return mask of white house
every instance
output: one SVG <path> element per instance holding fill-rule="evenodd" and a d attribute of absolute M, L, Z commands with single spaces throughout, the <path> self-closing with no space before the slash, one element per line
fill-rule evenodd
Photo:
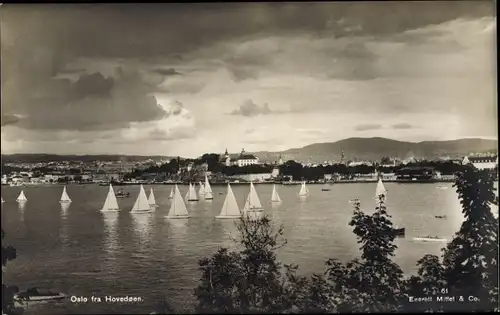
<path fill-rule="evenodd" d="M 470 157 L 465 156 L 462 162 L 463 165 L 470 164 L 471 164 L 478 169 L 493 169 L 498 166 L 498 156 L 494 155 L 489 155 L 487 156 L 468 156 Z"/>
<path fill-rule="evenodd" d="M 250 165 L 258 164 L 259 163 L 259 159 L 253 155 L 251 154 L 246 154 L 243 148 L 240 155 L 237 159 L 236 162 L 236 163 L 238 166 L 239 167 Z"/>

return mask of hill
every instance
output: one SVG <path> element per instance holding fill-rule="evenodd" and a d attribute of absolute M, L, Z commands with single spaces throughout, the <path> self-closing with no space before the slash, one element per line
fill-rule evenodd
<path fill-rule="evenodd" d="M 384 157 L 390 157 L 402 159 L 410 157 L 418 157 L 430 159 L 441 156 L 462 157 L 474 152 L 498 152 L 498 141 L 478 138 L 472 138 L 444 141 L 426 141 L 415 143 L 375 137 L 376 138 L 350 138 L 330 143 L 318 143 L 299 148 L 290 149 L 282 152 L 257 152 L 254 154 L 262 160 L 276 161 L 281 153 L 283 160 L 290 160 L 320 162 L 332 160 L 340 161 L 343 150 L 345 159 L 350 160 L 379 160 Z"/>
<path fill-rule="evenodd" d="M 3 163 L 15 162 L 28 163 L 46 162 L 55 161 L 80 161 L 84 162 L 99 161 L 109 162 L 114 161 L 119 161 L 120 159 L 131 162 L 140 161 L 150 159 L 157 161 L 158 160 L 167 159 L 171 159 L 174 157 L 162 156 L 149 156 L 127 155 L 67 155 L 45 154 L 19 154 L 3 155 L 2 153 L 1 158 Z"/>

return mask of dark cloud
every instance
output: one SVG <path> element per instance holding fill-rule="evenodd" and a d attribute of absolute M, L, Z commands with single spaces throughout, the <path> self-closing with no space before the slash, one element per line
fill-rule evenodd
<path fill-rule="evenodd" d="M 231 112 L 232 115 L 239 115 L 249 117 L 260 115 L 264 115 L 271 114 L 272 112 L 267 103 L 260 106 L 256 104 L 251 100 L 248 100 L 242 104 L 239 108 Z"/>
<path fill-rule="evenodd" d="M 177 69 L 171 68 L 166 69 L 160 68 L 158 69 L 154 69 L 153 72 L 164 76 L 168 76 L 181 75 L 181 73 L 176 70 Z"/>
<path fill-rule="evenodd" d="M 383 126 L 380 124 L 360 124 L 362 125 L 358 125 L 353 128 L 357 131 L 361 131 L 374 130 L 381 129 Z"/>
<path fill-rule="evenodd" d="M 21 112 L 25 117 L 16 125 L 29 129 L 56 130 L 102 130 L 119 128 L 128 126 L 132 122 L 143 122 L 161 119 L 169 115 L 180 114 L 180 110 L 169 112 L 163 109 L 157 102 L 154 96 L 150 95 L 152 86 L 148 85 L 141 75 L 137 71 L 118 68 L 112 78 L 105 78 L 101 73 L 85 74 L 81 75 L 76 82 L 71 83 L 67 80 L 51 80 L 45 86 L 44 92 L 24 99 L 24 105 L 13 109 Z"/>
<path fill-rule="evenodd" d="M 4 126 L 13 124 L 17 123 L 20 119 L 18 116 L 9 114 L 2 114 L 1 119 L 1 126 Z"/>
<path fill-rule="evenodd" d="M 419 127 L 411 124 L 407 123 L 398 123 L 400 124 L 395 124 L 391 126 L 391 128 L 396 129 L 414 129 Z"/>

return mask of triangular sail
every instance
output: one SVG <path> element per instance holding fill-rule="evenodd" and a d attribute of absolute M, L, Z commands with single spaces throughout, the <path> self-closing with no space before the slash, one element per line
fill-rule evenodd
<path fill-rule="evenodd" d="M 181 194 L 177 185 L 175 185 L 173 200 L 167 217 L 175 218 L 176 217 L 186 217 L 188 216 L 188 212 L 185 204 Z"/>
<path fill-rule="evenodd" d="M 27 200 L 27 199 L 25 195 L 23 190 L 22 190 L 19 195 L 17 199 L 16 200 L 16 201 L 21 202 L 26 202 Z"/>
<path fill-rule="evenodd" d="M 187 199 L 189 201 L 195 201 L 199 200 L 197 195 L 196 190 L 194 185 L 190 184 L 188 192 Z"/>
<path fill-rule="evenodd" d="M 384 197 L 387 197 L 387 190 L 384 185 L 381 178 L 380 177 L 376 187 L 375 197 L 376 199 L 380 198 L 381 195 L 384 195 Z"/>
<path fill-rule="evenodd" d="M 205 188 L 203 184 L 203 183 L 200 182 L 199 185 L 200 187 L 198 193 L 200 198 L 205 196 Z"/>
<path fill-rule="evenodd" d="M 66 186 L 64 186 L 60 201 L 61 202 L 70 202 L 72 201 L 67 193 Z"/>
<path fill-rule="evenodd" d="M 117 200 L 115 195 L 114 190 L 111 184 L 110 184 L 108 193 L 102 209 L 100 210 L 103 211 L 118 211 L 119 209 Z"/>
<path fill-rule="evenodd" d="M 250 186 L 250 191 L 247 197 L 243 211 L 245 212 L 250 211 L 258 211 L 263 210 L 260 200 L 253 184 L 251 181 Z"/>
<path fill-rule="evenodd" d="M 241 217 L 241 213 L 234 194 L 231 187 L 229 183 L 228 182 L 228 187 L 226 197 L 221 210 L 220 214 L 217 218 Z"/>
<path fill-rule="evenodd" d="M 302 182 L 301 187 L 299 194 L 299 196 L 307 196 L 309 195 L 309 191 L 307 187 L 305 182 Z"/>
<path fill-rule="evenodd" d="M 272 193 L 271 202 L 280 202 L 282 201 L 277 191 L 276 186 L 277 185 L 273 184 L 273 189 Z"/>
<path fill-rule="evenodd" d="M 205 176 L 205 182 L 204 186 L 205 192 L 205 199 L 209 200 L 212 199 L 213 199 L 213 195 L 212 190 L 210 184 L 208 180 L 208 176 L 206 174 Z"/>
<path fill-rule="evenodd" d="M 136 200 L 132 209 L 132 212 L 141 212 L 150 211 L 151 207 L 149 203 L 148 198 L 145 192 L 143 185 L 141 185 L 140 188 L 139 194 Z"/>
<path fill-rule="evenodd" d="M 5 201 L 2 196 L 1 198 L 1 203 L 4 203 Z"/>
<path fill-rule="evenodd" d="M 150 206 L 156 206 L 156 202 L 155 197 L 153 190 L 153 187 L 152 189 L 151 187 L 150 192 L 148 199 L 148 202 Z"/>

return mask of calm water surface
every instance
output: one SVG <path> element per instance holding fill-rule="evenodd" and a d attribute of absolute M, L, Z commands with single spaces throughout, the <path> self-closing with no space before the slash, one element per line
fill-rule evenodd
<path fill-rule="evenodd" d="M 131 304 L 90 303 L 76 304 L 68 302 L 31 306 L 27 310 L 27 314 L 128 313 L 150 313 L 157 301 L 166 298 L 176 307 L 181 309 L 193 302 L 193 291 L 199 279 L 198 260 L 214 252 L 220 247 L 234 247 L 232 239 L 237 236 L 234 220 L 214 220 L 219 213 L 225 196 L 226 186 L 213 186 L 214 200 L 186 203 L 191 216 L 188 220 L 169 220 L 164 218 L 170 207 L 169 195 L 171 186 L 163 185 L 145 186 L 147 192 L 152 186 L 159 206 L 154 214 L 129 214 L 140 186 L 125 186 L 125 190 L 131 192 L 132 198 L 117 199 L 123 211 L 117 214 L 104 214 L 99 213 L 109 188 L 93 185 L 69 185 L 66 190 L 74 202 L 64 208 L 58 203 L 63 187 L 55 185 L 48 187 L 24 187 L 28 201 L 21 210 L 15 200 L 22 188 L 2 186 L 2 226 L 6 233 L 6 240 L 18 250 L 17 260 L 8 264 L 3 280 L 8 283 L 18 285 L 22 290 L 33 286 L 52 289 L 78 296 L 140 296 L 145 300 L 141 303 Z M 351 198 L 360 198 L 362 209 L 371 213 L 375 207 L 374 194 L 376 183 L 333 184 L 331 191 L 321 192 L 322 185 L 309 185 L 311 196 L 303 200 L 297 196 L 300 186 L 276 186 L 284 203 L 278 206 L 269 204 L 272 190 L 272 185 L 255 185 L 266 212 L 275 224 L 283 224 L 288 244 L 278 252 L 281 262 L 299 264 L 301 274 L 322 273 L 326 259 L 335 258 L 346 261 L 359 256 L 359 246 L 349 224 L 352 214 Z M 416 272 L 416 261 L 427 253 L 439 255 L 444 243 L 425 243 L 412 241 L 412 237 L 430 235 L 450 239 L 458 229 L 463 219 L 456 191 L 451 184 L 408 184 L 385 183 L 388 193 L 387 207 L 395 225 L 406 228 L 406 238 L 397 240 L 398 249 L 395 259 L 407 274 Z M 232 186 L 238 202 L 242 208 L 249 186 Z M 446 220 L 435 219 L 434 215 L 448 215 Z M 188 186 L 179 186 L 183 196 L 187 191 Z M 436 189 L 443 185 L 449 188 Z"/>

